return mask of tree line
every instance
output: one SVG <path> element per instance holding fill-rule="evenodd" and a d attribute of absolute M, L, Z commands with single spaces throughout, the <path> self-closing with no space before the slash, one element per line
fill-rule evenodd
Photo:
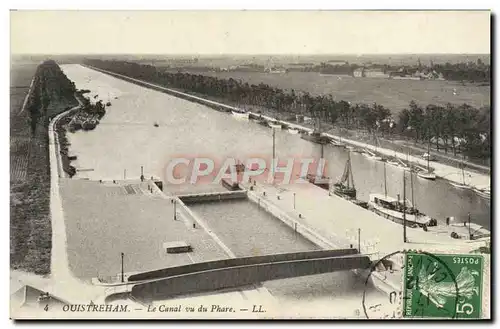
<path fill-rule="evenodd" d="M 26 107 L 30 114 L 30 121 L 31 131 L 33 135 L 36 133 L 37 126 L 43 118 L 48 117 L 49 113 L 47 113 L 51 101 L 56 102 L 70 100 L 74 100 L 74 93 L 76 89 L 75 84 L 67 78 L 55 61 L 51 60 L 47 60 L 39 65 L 35 73 L 32 90 L 28 97 Z"/>
<path fill-rule="evenodd" d="M 272 109 L 281 114 L 305 114 L 322 122 L 351 129 L 366 130 L 369 134 L 378 133 L 382 135 L 396 135 L 408 137 L 418 142 L 433 142 L 439 148 L 443 148 L 447 153 L 450 148 L 456 154 L 459 150 L 466 156 L 485 159 L 490 157 L 490 108 L 477 109 L 467 104 L 459 105 L 449 104 L 445 106 L 433 105 L 422 106 L 413 101 L 396 117 L 392 116 L 390 109 L 380 104 L 353 104 L 344 100 L 336 101 L 332 94 L 313 96 L 309 93 L 292 90 L 288 91 L 262 83 L 251 84 L 230 78 L 226 79 L 188 73 L 162 71 L 151 65 L 143 65 L 131 62 L 93 59 L 85 61 L 88 65 L 187 92 L 192 92 L 238 104 L 247 104 Z"/>
<path fill-rule="evenodd" d="M 377 69 L 384 73 L 403 71 L 407 74 L 411 74 L 418 71 L 423 72 L 435 72 L 442 75 L 445 80 L 453 81 L 472 82 L 491 82 L 491 69 L 490 65 L 484 64 L 479 58 L 477 63 L 458 63 L 452 64 L 448 62 L 444 64 L 438 64 L 422 65 L 421 63 L 412 66 L 404 65 L 372 64 L 368 66 L 357 64 L 351 64 L 347 62 L 340 64 L 321 63 L 318 65 L 299 68 L 293 68 L 288 70 L 293 71 L 317 72 L 329 74 L 335 74 L 354 75 L 354 71 L 362 67 L 373 69 Z"/>

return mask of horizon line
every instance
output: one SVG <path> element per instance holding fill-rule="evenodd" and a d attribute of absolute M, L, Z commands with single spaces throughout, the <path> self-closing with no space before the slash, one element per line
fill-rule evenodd
<path fill-rule="evenodd" d="M 65 56 L 77 56 L 100 55 L 104 56 L 109 55 L 153 55 L 176 56 L 216 56 L 220 57 L 229 56 L 358 56 L 356 57 L 368 56 L 403 55 L 487 55 L 491 56 L 491 52 L 487 53 L 467 53 L 459 52 L 455 53 L 451 52 L 442 53 L 438 52 L 424 52 L 420 53 L 416 52 L 386 53 L 365 53 L 361 54 L 353 53 L 222 53 L 224 54 L 218 53 L 136 53 L 125 52 L 121 53 L 11 53 L 10 56 Z"/>

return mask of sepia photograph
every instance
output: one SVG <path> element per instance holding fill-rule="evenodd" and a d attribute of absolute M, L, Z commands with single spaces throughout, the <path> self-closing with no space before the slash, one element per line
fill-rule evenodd
<path fill-rule="evenodd" d="M 492 149 L 492 69 L 491 47 L 492 13 L 488 10 L 209 10 L 10 10 L 10 318 L 14 320 L 41 319 L 209 319 L 410 320 L 491 320 Z"/>

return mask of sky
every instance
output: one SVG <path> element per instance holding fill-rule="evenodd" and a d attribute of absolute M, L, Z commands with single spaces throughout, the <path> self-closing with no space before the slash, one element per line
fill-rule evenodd
<path fill-rule="evenodd" d="M 388 11 L 382 12 L 378 11 L 11 11 L 11 54 L 255 54 L 418 54 L 422 53 L 473 54 L 490 54 L 490 11 L 416 11 L 408 12 Z"/>

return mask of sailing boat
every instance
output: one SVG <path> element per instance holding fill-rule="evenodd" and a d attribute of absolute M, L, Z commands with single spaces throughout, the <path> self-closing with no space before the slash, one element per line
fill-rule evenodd
<path fill-rule="evenodd" d="M 307 134 L 303 134 L 302 133 L 301 138 L 315 143 L 324 145 L 330 142 L 330 139 L 326 137 L 321 135 L 320 123 L 318 118 L 316 121 L 317 129 L 315 128 L 311 133 Z"/>
<path fill-rule="evenodd" d="M 332 139 L 330 143 L 332 145 L 338 147 L 346 148 L 346 144 L 342 142 L 342 138 L 340 133 L 339 136 L 339 140 Z M 340 132 L 341 134 L 341 131 Z"/>
<path fill-rule="evenodd" d="M 455 187 L 461 189 L 471 189 L 473 188 L 469 185 L 465 183 L 465 176 L 464 167 L 464 163 L 461 164 L 462 178 L 462 183 L 458 183 L 453 181 L 450 181 L 450 184 Z"/>
<path fill-rule="evenodd" d="M 376 155 L 377 154 L 365 148 L 363 154 L 366 157 L 373 160 L 380 161 L 383 159 L 381 157 Z M 378 140 L 375 134 L 374 133 L 375 141 L 375 151 L 377 151 L 378 141 Z"/>
<path fill-rule="evenodd" d="M 474 191 L 481 197 L 490 200 L 491 196 L 491 193 L 489 185 L 488 187 L 482 188 L 477 188 L 479 187 L 474 188 Z"/>
<path fill-rule="evenodd" d="M 249 114 L 250 114 L 247 110 L 237 107 L 233 107 L 231 111 L 232 114 L 235 119 L 244 120 L 248 120 L 249 118 Z"/>
<path fill-rule="evenodd" d="M 249 112 L 240 111 L 234 110 L 232 110 L 232 114 L 236 119 L 247 120 L 249 119 Z"/>
<path fill-rule="evenodd" d="M 425 172 L 421 171 L 417 173 L 417 176 L 426 179 L 431 180 L 435 180 L 436 178 L 436 176 L 434 172 L 431 172 L 429 163 L 431 157 L 429 156 L 427 156 L 427 171 Z M 428 149 L 428 153 L 430 156 L 430 140 L 429 138 Z"/>
<path fill-rule="evenodd" d="M 330 188 L 330 178 L 323 175 L 324 174 L 319 175 L 311 174 L 307 174 L 307 180 L 311 183 L 315 185 L 324 189 L 329 190 Z M 322 143 L 321 145 L 321 155 L 320 160 L 324 158 L 324 147 Z"/>
<path fill-rule="evenodd" d="M 343 174 L 338 182 L 334 184 L 334 193 L 339 196 L 344 197 L 356 199 L 356 191 L 353 178 L 352 171 L 350 155 L 350 151 L 348 154 L 348 159 L 345 166 Z"/>
<path fill-rule="evenodd" d="M 387 195 L 387 188 L 385 187 L 385 194 L 370 194 L 368 203 L 371 210 L 379 215 L 392 221 L 403 225 L 418 226 L 422 227 L 425 226 L 436 226 L 438 221 L 422 213 L 414 207 L 413 203 L 406 199 L 406 183 L 405 172 L 403 172 L 403 200 L 401 200 L 399 194 L 396 199 Z M 384 169 L 384 182 L 386 182 L 386 177 L 385 166 Z M 412 188 L 412 200 L 413 198 L 413 186 Z"/>

